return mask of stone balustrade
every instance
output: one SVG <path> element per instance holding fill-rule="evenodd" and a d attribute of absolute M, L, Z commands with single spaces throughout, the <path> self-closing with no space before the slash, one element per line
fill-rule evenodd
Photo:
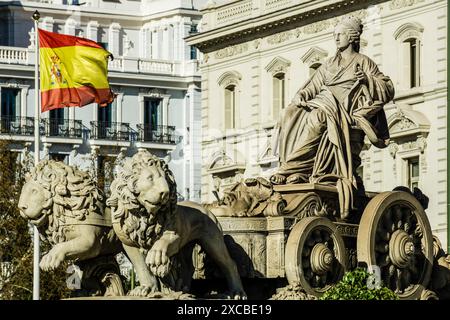
<path fill-rule="evenodd" d="M 237 21 L 244 21 L 247 19 L 265 15 L 269 13 L 287 8 L 295 5 L 313 1 L 301 0 L 246 0 L 242 1 L 236 1 L 222 5 L 217 6 L 211 5 L 208 6 L 202 10 L 203 16 L 202 31 L 205 31 L 231 24 Z"/>
<path fill-rule="evenodd" d="M 174 75 L 186 76 L 191 75 L 199 75 L 198 64 L 198 60 L 184 61 L 186 62 L 178 61 L 147 59 L 142 59 L 135 57 L 127 57 L 119 56 L 109 61 L 108 68 L 110 72 L 124 72 L 151 74 Z M 16 47 L 0 46 L 0 64 L 21 65 L 28 65 L 33 66 L 35 50 L 33 49 Z"/>
<path fill-rule="evenodd" d="M 0 63 L 15 64 L 28 64 L 29 62 L 29 52 L 30 50 L 26 48 L 21 48 L 4 46 L 0 46 Z"/>

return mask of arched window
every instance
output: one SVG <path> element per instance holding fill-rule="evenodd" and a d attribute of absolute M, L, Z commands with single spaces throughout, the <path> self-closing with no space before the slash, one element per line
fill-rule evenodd
<path fill-rule="evenodd" d="M 224 115 L 222 116 L 224 120 L 224 129 L 234 129 L 239 127 L 239 99 L 238 95 L 239 91 L 239 81 L 241 80 L 241 76 L 238 72 L 234 71 L 228 71 L 223 74 L 219 77 L 218 82 L 219 86 L 223 88 L 223 105 Z"/>
<path fill-rule="evenodd" d="M 399 58 L 400 73 L 399 82 L 400 87 L 404 89 L 419 87 L 421 84 L 421 79 L 420 75 L 421 71 L 421 42 L 423 30 L 423 27 L 417 23 L 406 23 L 397 29 L 394 35 L 395 39 L 400 43 Z"/>
<path fill-rule="evenodd" d="M 273 103 L 272 101 L 273 109 L 273 117 L 274 119 L 278 119 L 281 109 L 284 109 L 285 105 L 285 74 L 283 73 L 279 73 L 273 76 Z"/>

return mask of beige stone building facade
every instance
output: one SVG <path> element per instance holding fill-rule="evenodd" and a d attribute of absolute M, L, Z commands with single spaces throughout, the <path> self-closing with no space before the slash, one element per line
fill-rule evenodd
<path fill-rule="evenodd" d="M 325 59 L 334 55 L 336 50 L 333 38 L 333 28 L 344 15 L 354 15 L 362 19 L 364 26 L 360 51 L 375 61 L 383 73 L 393 80 L 396 91 L 394 101 L 385 106 L 392 141 L 387 149 L 377 149 L 368 142 L 361 154 L 362 164 L 358 171 L 363 180 L 367 191 L 386 191 L 400 185 L 420 188 L 430 199 L 427 212 L 433 231 L 447 247 L 447 4 L 445 0 L 338 1 L 334 0 L 243 0 L 239 1 L 209 1 L 204 11 L 199 34 L 188 37 L 188 43 L 196 46 L 204 53 L 201 66 L 202 84 L 202 201 L 214 201 L 213 191 L 221 192 L 229 185 L 246 177 L 271 175 L 279 164 L 272 138 L 273 128 L 280 114 L 300 87 Z"/>

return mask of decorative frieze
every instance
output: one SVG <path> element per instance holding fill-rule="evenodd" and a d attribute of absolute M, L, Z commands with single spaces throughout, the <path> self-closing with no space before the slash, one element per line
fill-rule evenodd
<path fill-rule="evenodd" d="M 215 58 L 217 59 L 221 59 L 241 54 L 247 51 L 248 51 L 248 46 L 247 42 L 242 44 L 236 45 L 221 49 L 216 52 L 215 53 Z"/>
<path fill-rule="evenodd" d="M 392 9 L 398 9 L 410 6 L 412 6 L 425 1 L 426 0 L 392 0 L 389 6 L 391 10 Z"/>
<path fill-rule="evenodd" d="M 293 35 L 294 34 L 290 31 L 286 31 L 284 32 L 278 33 L 268 37 L 267 40 L 268 43 L 272 45 L 277 44 L 290 40 Z"/>

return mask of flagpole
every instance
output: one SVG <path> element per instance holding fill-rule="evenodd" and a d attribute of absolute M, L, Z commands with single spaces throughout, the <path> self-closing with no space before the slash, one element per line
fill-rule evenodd
<path fill-rule="evenodd" d="M 40 132 L 39 128 L 40 120 L 39 77 L 39 34 L 38 23 L 40 15 L 37 9 L 32 16 L 34 21 L 35 35 L 35 104 L 35 118 L 34 135 L 35 141 L 34 146 L 34 163 L 36 167 L 39 163 L 40 141 Z M 40 300 L 40 272 L 39 268 L 40 254 L 40 245 L 39 232 L 36 226 L 34 226 L 33 239 L 33 250 L 34 248 L 33 257 L 33 300 Z"/>

